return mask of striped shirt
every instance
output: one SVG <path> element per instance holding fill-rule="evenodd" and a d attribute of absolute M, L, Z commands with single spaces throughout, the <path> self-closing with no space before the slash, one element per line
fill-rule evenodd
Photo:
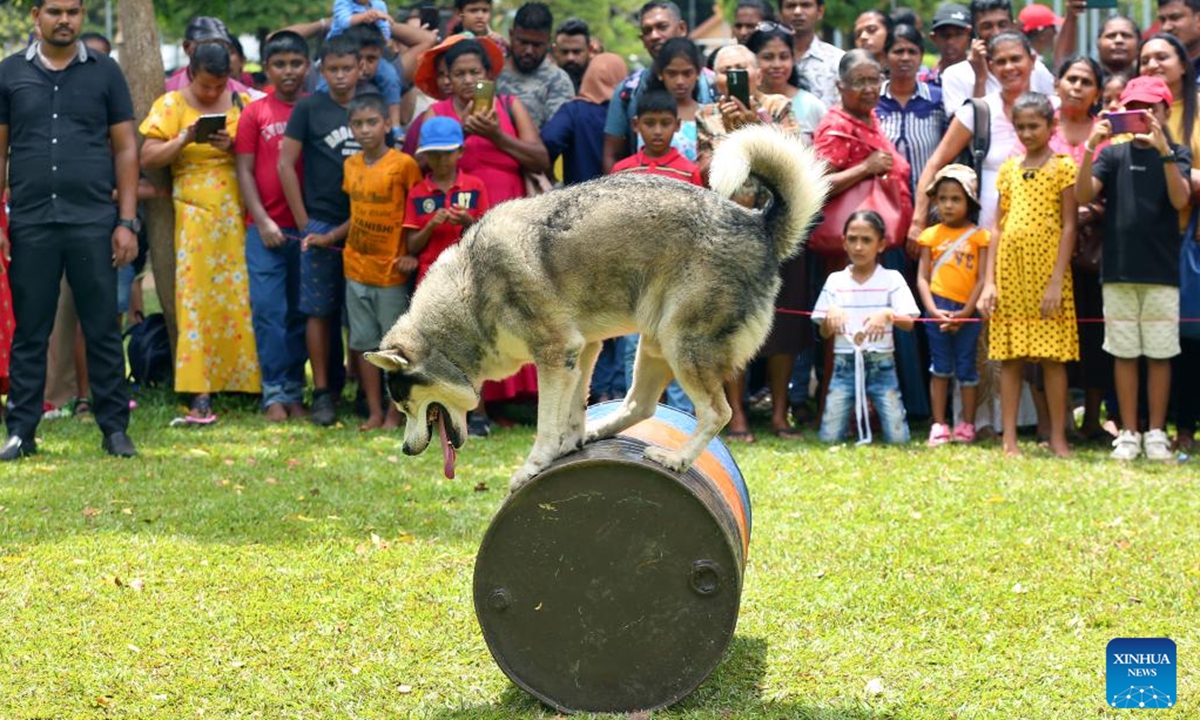
<path fill-rule="evenodd" d="M 940 89 L 921 82 L 917 83 L 916 92 L 903 107 L 890 91 L 890 82 L 884 82 L 876 112 L 882 131 L 901 155 L 908 161 L 910 169 L 910 188 L 915 196 L 919 191 L 915 186 L 922 172 L 946 131 L 948 123 L 943 107 Z"/>
<path fill-rule="evenodd" d="M 869 317 L 880 310 L 890 308 L 896 315 L 919 317 L 920 311 L 902 273 L 877 265 L 874 274 L 861 284 L 852 277 L 852 265 L 829 275 L 822 289 L 812 314 L 812 320 L 819 324 L 824 320 L 831 308 L 839 308 L 846 313 L 845 333 L 835 337 L 834 354 L 849 354 L 855 351 L 854 336 L 863 330 Z M 883 337 L 875 341 L 869 342 L 864 340 L 861 347 L 866 352 L 894 352 L 893 327 L 890 323 Z"/>

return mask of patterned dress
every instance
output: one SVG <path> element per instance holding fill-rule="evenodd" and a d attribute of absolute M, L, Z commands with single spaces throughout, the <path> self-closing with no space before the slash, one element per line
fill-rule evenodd
<path fill-rule="evenodd" d="M 1071 269 L 1068 263 L 1063 280 L 1061 311 L 1057 317 L 1042 320 L 1040 307 L 1058 255 L 1063 220 L 1061 197 L 1064 189 L 1074 185 L 1077 167 L 1067 155 L 1055 155 L 1038 169 L 1021 168 L 1023 156 L 1007 159 L 998 171 L 997 186 L 1004 220 L 1000 232 L 996 270 L 997 302 L 989 332 L 989 358 L 993 360 L 1036 358 L 1066 362 L 1080 359 Z"/>
<path fill-rule="evenodd" d="M 207 393 L 225 391 L 256 393 L 261 391 L 260 370 L 251 322 L 247 269 L 245 259 L 245 231 L 234 156 L 206 144 L 189 143 L 171 165 L 175 214 L 176 302 L 179 335 L 175 363 L 175 390 L 184 393 Z M 146 137 L 168 141 L 177 135 L 203 114 L 188 104 L 180 92 L 171 92 L 157 99 L 139 131 Z M 236 105 L 229 110 L 226 128 L 231 137 L 235 136 L 241 109 Z"/>

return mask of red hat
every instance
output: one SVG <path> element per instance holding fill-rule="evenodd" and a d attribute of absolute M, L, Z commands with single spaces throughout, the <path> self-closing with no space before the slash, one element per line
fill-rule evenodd
<path fill-rule="evenodd" d="M 1123 105 L 1133 102 L 1146 103 L 1152 105 L 1163 103 L 1169 106 L 1173 103 L 1173 96 L 1165 80 L 1159 76 L 1147 76 L 1143 75 L 1130 79 L 1121 94 L 1119 102 Z"/>
<path fill-rule="evenodd" d="M 1031 33 L 1049 27 L 1058 27 L 1062 24 L 1063 20 L 1053 12 L 1052 8 L 1039 4 L 1030 4 L 1023 8 L 1018 15 L 1018 20 L 1024 33 Z"/>
<path fill-rule="evenodd" d="M 473 40 L 479 43 L 487 54 L 490 66 L 489 78 L 493 80 L 502 72 L 504 64 L 504 53 L 493 41 L 483 37 L 474 37 L 458 33 L 420 54 L 413 81 L 416 86 L 429 97 L 442 99 L 437 87 L 437 59 L 451 47 L 464 40 Z"/>

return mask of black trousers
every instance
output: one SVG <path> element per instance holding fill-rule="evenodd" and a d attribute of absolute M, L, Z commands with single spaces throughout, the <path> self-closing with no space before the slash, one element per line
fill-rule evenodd
<path fill-rule="evenodd" d="M 129 394 L 125 373 L 125 356 L 117 318 L 116 271 L 112 266 L 111 225 L 88 225 L 46 224 L 15 226 L 10 230 L 11 255 L 10 280 L 16 324 L 11 356 L 10 411 L 7 417 L 8 434 L 32 441 L 43 411 L 48 342 L 53 327 L 61 280 L 64 271 L 73 293 L 86 343 L 86 351 L 95 420 L 105 436 L 128 428 Z"/>

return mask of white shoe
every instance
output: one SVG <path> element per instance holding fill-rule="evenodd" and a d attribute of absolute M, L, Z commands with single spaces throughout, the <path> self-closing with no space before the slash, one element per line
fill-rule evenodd
<path fill-rule="evenodd" d="M 1148 460 L 1155 461 L 1170 461 L 1174 459 L 1174 453 L 1171 451 L 1169 439 L 1166 433 L 1160 429 L 1154 429 L 1147 432 L 1144 436 L 1143 441 L 1144 451 Z"/>
<path fill-rule="evenodd" d="M 1110 456 L 1113 459 L 1123 461 L 1131 461 L 1137 459 L 1141 452 L 1141 435 L 1132 431 L 1122 430 L 1112 444 L 1114 449 Z"/>

